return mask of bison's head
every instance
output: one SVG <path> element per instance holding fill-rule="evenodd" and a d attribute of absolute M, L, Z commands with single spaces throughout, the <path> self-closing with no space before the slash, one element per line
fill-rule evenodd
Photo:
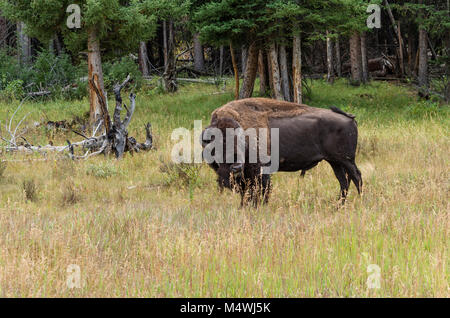
<path fill-rule="evenodd" d="M 239 184 L 244 169 L 243 158 L 244 155 L 237 148 L 237 139 L 234 140 L 234 149 L 233 153 L 227 153 L 227 138 L 226 129 L 230 128 L 231 129 L 241 128 L 240 124 L 232 118 L 221 118 L 213 117 L 210 125 L 201 133 L 201 143 L 204 149 L 218 138 L 208 129 L 215 129 L 220 130 L 221 134 L 222 142 L 221 144 L 223 156 L 222 160 L 220 160 L 209 162 L 210 167 L 216 172 L 218 176 L 217 181 L 220 189 L 227 188 L 232 189 L 237 184 Z M 215 156 L 216 149 L 212 148 L 211 155 Z M 232 160 L 231 161 L 227 161 L 231 156 Z"/>

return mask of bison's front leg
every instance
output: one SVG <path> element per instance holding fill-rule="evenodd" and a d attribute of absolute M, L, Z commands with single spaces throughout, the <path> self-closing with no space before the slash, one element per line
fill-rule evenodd
<path fill-rule="evenodd" d="M 271 176 L 267 174 L 263 174 L 261 180 L 262 178 L 262 190 L 263 202 L 264 204 L 268 204 L 269 199 L 272 188 L 271 185 Z"/>
<path fill-rule="evenodd" d="M 261 174 L 256 177 L 252 179 L 248 188 L 249 197 L 252 202 L 253 207 L 256 208 L 262 203 L 267 205 L 271 190 L 271 186 L 270 175 Z"/>

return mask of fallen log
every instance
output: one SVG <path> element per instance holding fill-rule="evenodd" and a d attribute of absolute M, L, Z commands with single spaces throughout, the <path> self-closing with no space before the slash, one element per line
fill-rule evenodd
<path fill-rule="evenodd" d="M 175 80 L 182 82 L 202 83 L 205 84 L 216 84 L 217 82 L 213 79 L 200 79 L 182 78 L 178 78 Z"/>
<path fill-rule="evenodd" d="M 66 145 L 57 146 L 50 144 L 45 146 L 33 145 L 24 138 L 22 133 L 18 135 L 18 128 L 24 120 L 26 116 L 19 122 L 15 129 L 12 129 L 12 121 L 17 112 L 24 102 L 22 102 L 9 120 L 6 120 L 5 128 L 9 135 L 9 139 L 2 136 L 0 130 L 0 139 L 9 144 L 3 148 L 8 152 L 37 153 L 45 154 L 49 152 L 63 153 L 67 152 L 70 158 L 74 159 L 86 159 L 101 154 L 107 155 L 114 154 L 116 158 L 121 158 L 126 151 L 131 153 L 150 150 L 153 146 L 153 140 L 150 123 L 145 124 L 146 140 L 141 143 L 137 142 L 135 138 L 128 135 L 128 128 L 135 110 L 136 104 L 136 95 L 132 93 L 129 95 L 130 103 L 130 108 L 123 104 L 121 96 L 121 91 L 131 80 L 129 75 L 124 82 L 115 86 L 114 91 L 116 102 L 113 118 L 109 116 L 106 103 L 103 92 L 96 86 L 94 78 L 89 81 L 94 88 L 101 102 L 102 112 L 102 118 L 95 128 L 91 137 L 88 137 L 81 133 L 73 130 L 72 131 L 85 139 L 78 142 L 72 143 L 68 140 Z M 126 110 L 126 114 L 123 120 L 121 118 L 122 105 Z M 85 153 L 82 155 L 75 155 L 75 149 L 80 149 Z M 102 126 L 104 133 L 98 136 L 96 136 Z M 19 138 L 23 139 L 25 143 L 17 143 Z"/>
<path fill-rule="evenodd" d="M 183 72 L 187 72 L 187 73 L 199 76 L 210 76 L 213 74 L 206 72 L 200 71 L 190 67 L 184 66 L 183 67 L 177 68 L 176 71 L 177 74 Z"/>

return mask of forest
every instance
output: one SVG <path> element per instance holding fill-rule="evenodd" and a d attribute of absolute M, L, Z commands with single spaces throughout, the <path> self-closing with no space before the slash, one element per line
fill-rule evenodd
<path fill-rule="evenodd" d="M 450 54 L 450 0 L 0 0 L 0 230 L 0 297 L 449 297 L 448 247 Z M 272 194 L 267 204 L 243 205 L 236 194 L 216 184 L 217 174 L 205 163 L 179 163 L 173 161 L 174 131 L 184 128 L 195 145 L 195 121 L 201 121 L 204 128 L 210 124 L 213 112 L 228 102 L 260 98 L 327 109 L 333 107 L 357 121 L 356 161 L 362 176 L 363 193 L 350 185 L 346 202 L 341 202 L 336 171 L 323 162 L 305 173 L 278 172 L 272 175 Z M 76 268 L 76 283 L 68 283 L 69 268 Z"/>

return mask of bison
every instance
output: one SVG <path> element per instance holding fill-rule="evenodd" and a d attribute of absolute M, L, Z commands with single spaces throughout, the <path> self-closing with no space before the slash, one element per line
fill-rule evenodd
<path fill-rule="evenodd" d="M 230 136 L 226 134 L 226 129 L 239 129 L 260 128 L 277 129 L 279 139 L 269 143 L 278 142 L 278 155 L 276 159 L 273 154 L 269 163 L 263 163 L 259 159 L 255 162 L 250 162 L 250 141 L 246 138 L 245 147 L 242 152 L 238 150 L 236 139 L 232 141 L 233 146 L 232 161 L 218 160 L 208 162 L 217 174 L 220 189 L 227 188 L 237 190 L 241 195 L 241 206 L 251 201 L 255 207 L 261 202 L 267 203 L 271 189 L 270 173 L 262 173 L 262 168 L 272 164 L 274 160 L 278 160 L 278 171 L 293 172 L 302 170 L 302 175 L 308 170 L 316 166 L 320 161 L 325 160 L 330 164 L 340 184 L 340 200 L 344 202 L 352 180 L 360 194 L 362 183 L 361 173 L 355 163 L 355 157 L 358 135 L 357 125 L 354 115 L 345 112 L 333 106 L 329 109 L 317 108 L 299 104 L 263 98 L 249 98 L 231 102 L 213 111 L 210 125 L 204 129 L 201 136 L 204 155 L 207 148 L 214 139 L 207 136 L 212 127 L 222 132 L 223 153 L 226 153 L 226 145 L 231 142 Z"/>

